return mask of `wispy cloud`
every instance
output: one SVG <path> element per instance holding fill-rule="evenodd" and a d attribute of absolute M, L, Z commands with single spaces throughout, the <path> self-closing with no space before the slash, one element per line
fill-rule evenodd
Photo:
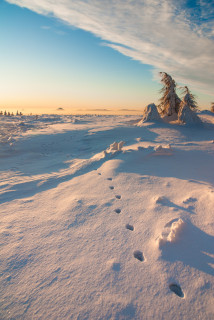
<path fill-rule="evenodd" d="M 6 0 L 9 2 L 32 10 L 44 15 L 52 15 L 70 25 L 91 32 L 105 41 L 106 45 L 114 49 L 131 58 L 153 66 L 155 71 L 159 70 L 168 72 L 173 75 L 178 82 L 189 84 L 193 87 L 213 95 L 214 76 L 213 78 L 214 63 L 213 54 L 214 50 L 213 31 L 213 23 L 209 16 L 212 9 L 205 0 L 195 0 L 198 10 L 194 16 L 194 9 L 186 6 L 186 0 L 177 1 L 169 0 L 68 0 Z"/>

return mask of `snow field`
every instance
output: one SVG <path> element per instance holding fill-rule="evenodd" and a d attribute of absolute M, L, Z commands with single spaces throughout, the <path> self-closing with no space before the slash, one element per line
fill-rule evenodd
<path fill-rule="evenodd" d="M 46 134 L 42 126 L 32 133 L 28 131 L 17 139 L 14 149 L 7 162 L 2 157 L 1 190 L 1 258 L 0 262 L 1 302 L 1 319 L 212 319 L 214 312 L 212 308 L 214 251 L 213 246 L 213 214 L 214 200 L 213 177 L 213 144 L 208 143 L 212 136 L 212 132 L 208 127 L 203 133 L 195 131 L 191 139 L 191 128 L 176 127 L 163 124 L 159 125 L 153 124 L 140 127 L 129 126 L 127 117 L 83 117 L 75 122 L 57 123 L 46 126 Z M 108 146 L 121 141 L 126 141 L 121 149 L 113 150 Z M 161 148 L 166 148 L 171 143 L 170 152 L 159 152 Z M 42 152 L 41 142 L 45 144 L 45 156 Z M 160 247 L 159 240 L 162 236 L 164 240 Z M 9 170 L 12 162 L 15 169 Z"/>

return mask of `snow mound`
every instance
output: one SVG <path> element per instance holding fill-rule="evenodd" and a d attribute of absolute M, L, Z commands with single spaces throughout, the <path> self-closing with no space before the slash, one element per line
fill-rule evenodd
<path fill-rule="evenodd" d="M 191 110 L 187 104 L 184 104 L 179 111 L 178 116 L 178 118 L 179 122 L 189 124 L 201 124 L 202 122 L 200 118 L 198 116 L 195 111 Z"/>
<path fill-rule="evenodd" d="M 141 120 L 137 125 L 139 126 L 143 124 L 144 122 L 153 121 L 160 121 L 161 119 L 161 118 L 158 112 L 157 108 L 155 104 L 150 104 L 146 107 L 145 108 L 143 114 L 143 116 Z"/>
<path fill-rule="evenodd" d="M 155 154 L 156 155 L 171 155 L 172 153 L 172 149 L 170 144 L 169 144 L 165 146 L 161 145 L 159 145 L 154 148 Z"/>
<path fill-rule="evenodd" d="M 169 232 L 163 233 L 162 234 L 158 239 L 158 243 L 159 247 L 160 248 L 166 244 L 167 243 L 173 243 L 177 242 L 180 238 L 180 236 L 184 228 L 185 224 L 185 222 L 181 219 L 179 219 L 171 224 L 171 228 L 170 226 Z"/>
<path fill-rule="evenodd" d="M 121 142 L 114 142 L 113 145 L 112 143 L 108 149 L 109 152 L 120 151 L 121 151 L 123 146 L 125 142 L 123 141 L 119 141 Z"/>

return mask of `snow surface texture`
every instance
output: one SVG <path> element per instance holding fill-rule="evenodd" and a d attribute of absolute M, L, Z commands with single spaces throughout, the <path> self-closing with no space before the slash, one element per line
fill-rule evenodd
<path fill-rule="evenodd" d="M 177 319 L 213 319 L 214 265 L 214 219 L 213 215 L 214 201 L 214 143 L 214 117 L 207 113 L 199 113 L 204 125 L 198 128 L 166 123 L 146 123 L 139 127 L 135 125 L 138 121 L 135 116 L 51 116 L 12 118 L 0 117 L 2 139 L 0 143 L 0 197 L 1 209 L 0 232 L 1 249 L 0 260 L 0 319 L 48 319 L 99 319 Z"/>
<path fill-rule="evenodd" d="M 138 124 L 138 126 L 141 126 L 144 122 L 153 121 L 161 121 L 161 118 L 158 112 L 157 108 L 155 104 L 150 104 L 146 107 L 145 107 L 141 121 Z"/>
<path fill-rule="evenodd" d="M 189 106 L 187 104 L 183 104 L 183 105 L 180 109 L 178 114 L 178 118 L 179 122 L 187 124 L 193 124 L 197 125 L 201 124 L 201 120 L 200 119 L 196 113 L 195 111 L 191 110 Z"/>

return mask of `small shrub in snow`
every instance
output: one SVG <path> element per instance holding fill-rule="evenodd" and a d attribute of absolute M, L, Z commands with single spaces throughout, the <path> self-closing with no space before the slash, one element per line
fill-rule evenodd
<path fill-rule="evenodd" d="M 157 109 L 156 105 L 154 104 L 150 104 L 146 107 L 145 108 L 143 114 L 143 116 L 141 120 L 138 124 L 139 125 L 140 125 L 145 122 L 150 121 L 160 121 L 161 119 L 161 118 Z"/>
<path fill-rule="evenodd" d="M 213 112 L 214 114 L 214 102 L 212 102 L 211 105 L 211 112 Z"/>

